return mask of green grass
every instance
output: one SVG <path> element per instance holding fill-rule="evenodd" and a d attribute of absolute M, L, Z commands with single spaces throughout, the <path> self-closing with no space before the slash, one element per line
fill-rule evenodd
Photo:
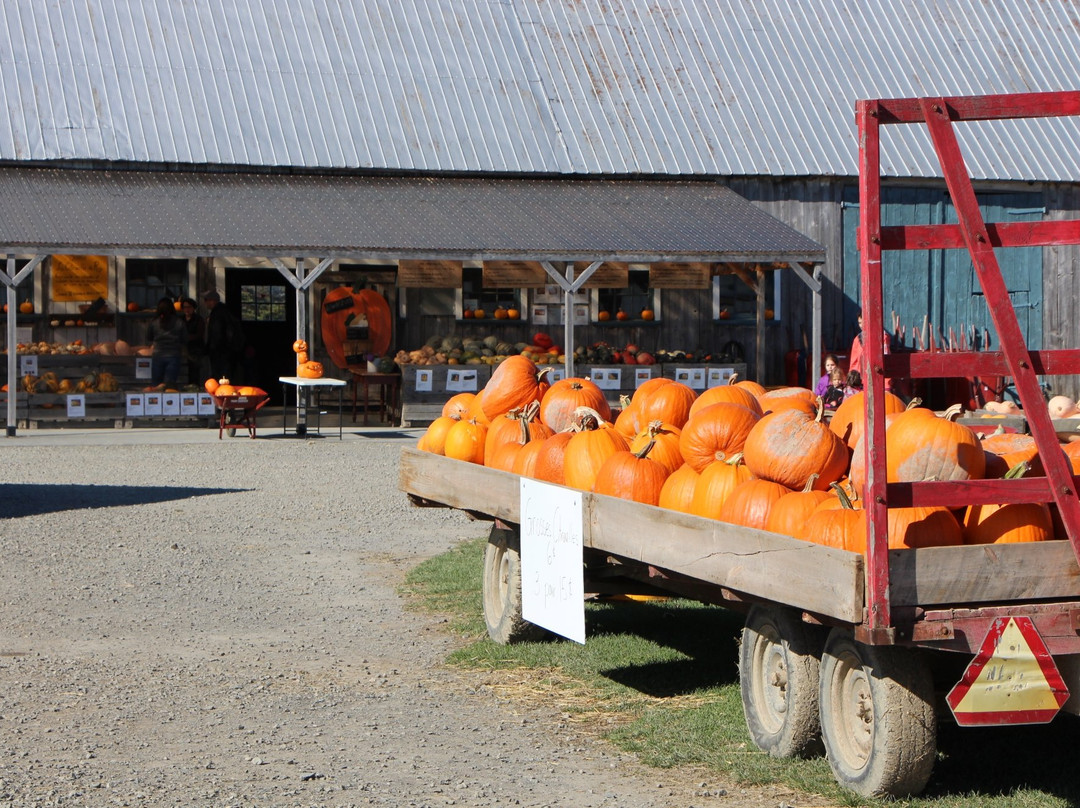
<path fill-rule="evenodd" d="M 825 759 L 777 760 L 755 749 L 744 724 L 737 674 L 737 643 L 742 616 L 728 610 L 683 601 L 587 604 L 586 611 L 587 643 L 583 646 L 563 640 L 500 647 L 486 638 L 481 609 L 481 573 L 485 540 L 474 540 L 418 566 L 408 575 L 406 588 L 425 609 L 448 616 L 450 628 L 468 639 L 467 644 L 450 655 L 450 664 L 502 673 L 502 686 L 520 698 L 543 698 L 650 765 L 666 768 L 684 765 L 702 766 L 744 784 L 782 784 L 844 806 L 885 805 L 857 797 L 837 787 Z M 1066 714 L 1049 726 L 961 729 L 948 719 L 939 729 L 939 757 L 930 784 L 921 797 L 887 804 L 914 808 L 1063 808 L 1080 805 L 1080 776 L 1074 759 L 1080 721 Z"/>

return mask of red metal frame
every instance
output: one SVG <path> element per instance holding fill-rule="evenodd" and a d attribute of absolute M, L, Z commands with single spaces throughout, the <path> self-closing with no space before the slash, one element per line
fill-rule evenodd
<path fill-rule="evenodd" d="M 966 248 L 971 256 L 998 338 L 999 352 L 897 353 L 885 356 L 881 339 L 866 340 L 865 353 L 869 371 L 865 384 L 868 440 L 864 441 L 866 477 L 865 495 L 868 511 L 868 634 L 890 636 L 893 623 L 890 605 L 887 542 L 887 506 L 940 505 L 955 507 L 973 503 L 1055 501 L 1074 552 L 1080 560 L 1080 509 L 1076 483 L 1065 455 L 1055 449 L 1059 442 L 1042 398 L 1038 374 L 1080 374 L 1080 350 L 1028 351 L 993 248 L 1000 246 L 1080 245 L 1080 220 L 990 225 L 984 223 L 953 127 L 955 121 L 1080 116 L 1080 92 L 1058 92 L 985 96 L 919 98 L 858 101 L 856 107 L 859 142 L 860 221 L 857 240 L 860 251 L 863 322 L 865 333 L 880 334 L 884 330 L 882 254 L 885 250 Z M 884 378 L 924 378 L 956 376 L 1012 376 L 1047 476 L 1017 480 L 974 480 L 961 483 L 931 482 L 886 484 Z M 922 124 L 927 127 L 958 216 L 959 224 L 881 227 L 880 126 L 892 124 Z"/>

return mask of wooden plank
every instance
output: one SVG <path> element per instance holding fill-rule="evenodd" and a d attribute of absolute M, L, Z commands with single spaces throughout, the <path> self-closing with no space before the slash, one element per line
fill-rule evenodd
<path fill-rule="evenodd" d="M 711 265 L 707 263 L 687 263 L 683 264 L 669 263 L 654 263 L 649 266 L 649 284 L 652 289 L 706 289 L 710 287 L 711 279 Z"/>
<path fill-rule="evenodd" d="M 768 532 L 750 529 L 619 499 L 587 493 L 583 495 L 585 514 L 585 545 L 746 593 L 853 623 L 862 621 L 863 579 L 862 558 L 856 554 L 815 545 Z M 410 448 L 402 451 L 400 466 L 400 487 L 408 493 L 455 508 L 483 513 L 515 524 L 519 523 L 519 476 L 434 455 Z"/>
<path fill-rule="evenodd" d="M 581 285 L 580 289 L 607 288 L 627 288 L 629 279 L 629 264 L 624 262 L 605 262 L 595 269 L 592 275 Z M 574 262 L 575 278 L 590 266 L 589 262 Z"/>
<path fill-rule="evenodd" d="M 398 263 L 397 286 L 403 288 L 460 288 L 462 284 L 463 265 L 461 261 L 415 260 L 400 260 Z"/>
<path fill-rule="evenodd" d="M 539 262 L 515 261 L 483 261 L 482 266 L 482 285 L 486 288 L 544 288 L 550 281 L 548 274 Z"/>
<path fill-rule="evenodd" d="M 947 604 L 970 604 L 1080 597 L 1080 569 L 1068 541 L 1052 541 L 1032 543 L 977 546 L 927 548 L 916 550 L 889 551 L 891 577 L 890 594 L 894 606 L 929 606 Z"/>

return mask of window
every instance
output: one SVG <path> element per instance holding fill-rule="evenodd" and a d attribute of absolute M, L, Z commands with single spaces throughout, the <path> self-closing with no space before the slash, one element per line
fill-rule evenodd
<path fill-rule="evenodd" d="M 240 313 L 242 322 L 287 322 L 287 297 L 285 284 L 256 284 L 254 285 L 241 285 L 240 290 L 241 309 Z"/>
<path fill-rule="evenodd" d="M 520 289 L 510 287 L 502 288 L 483 286 L 483 271 L 479 268 L 471 268 L 465 267 L 462 273 L 462 315 L 466 312 L 483 312 L 485 317 L 491 318 L 498 309 L 521 311 Z"/>
<path fill-rule="evenodd" d="M 649 285 L 649 273 L 647 269 L 630 269 L 628 273 L 628 285 L 624 288 L 606 288 L 597 290 L 597 310 L 598 320 L 641 320 L 643 311 L 657 312 L 655 292 Z"/>
<path fill-rule="evenodd" d="M 756 292 L 735 274 L 723 274 L 712 277 L 713 319 L 742 323 L 756 322 L 757 302 Z M 765 273 L 762 279 L 765 292 L 766 319 L 772 319 L 768 312 L 775 312 L 777 308 L 776 304 L 779 299 L 777 288 L 780 278 L 780 271 L 770 271 Z"/>
<path fill-rule="evenodd" d="M 187 259 L 137 259 L 133 258 L 126 261 L 127 302 L 138 304 L 139 308 L 146 310 L 153 310 L 161 298 L 166 297 L 175 300 L 188 295 L 189 263 Z"/>

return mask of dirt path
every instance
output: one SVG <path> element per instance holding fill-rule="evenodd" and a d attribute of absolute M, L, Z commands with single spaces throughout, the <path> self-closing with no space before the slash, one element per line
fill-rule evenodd
<path fill-rule="evenodd" d="M 345 440 L 210 440 L 201 432 L 99 445 L 105 436 L 51 440 L 36 436 L 0 440 L 0 806 L 625 806 L 774 806 L 798 801 L 786 791 L 743 789 L 694 772 L 651 770 L 564 722 L 551 710 L 505 700 L 478 675 L 447 669 L 440 662 L 457 641 L 436 618 L 409 611 L 394 590 L 412 565 L 486 530 L 453 511 L 411 508 L 396 488 L 396 458 L 407 437 L 349 434 Z"/>

